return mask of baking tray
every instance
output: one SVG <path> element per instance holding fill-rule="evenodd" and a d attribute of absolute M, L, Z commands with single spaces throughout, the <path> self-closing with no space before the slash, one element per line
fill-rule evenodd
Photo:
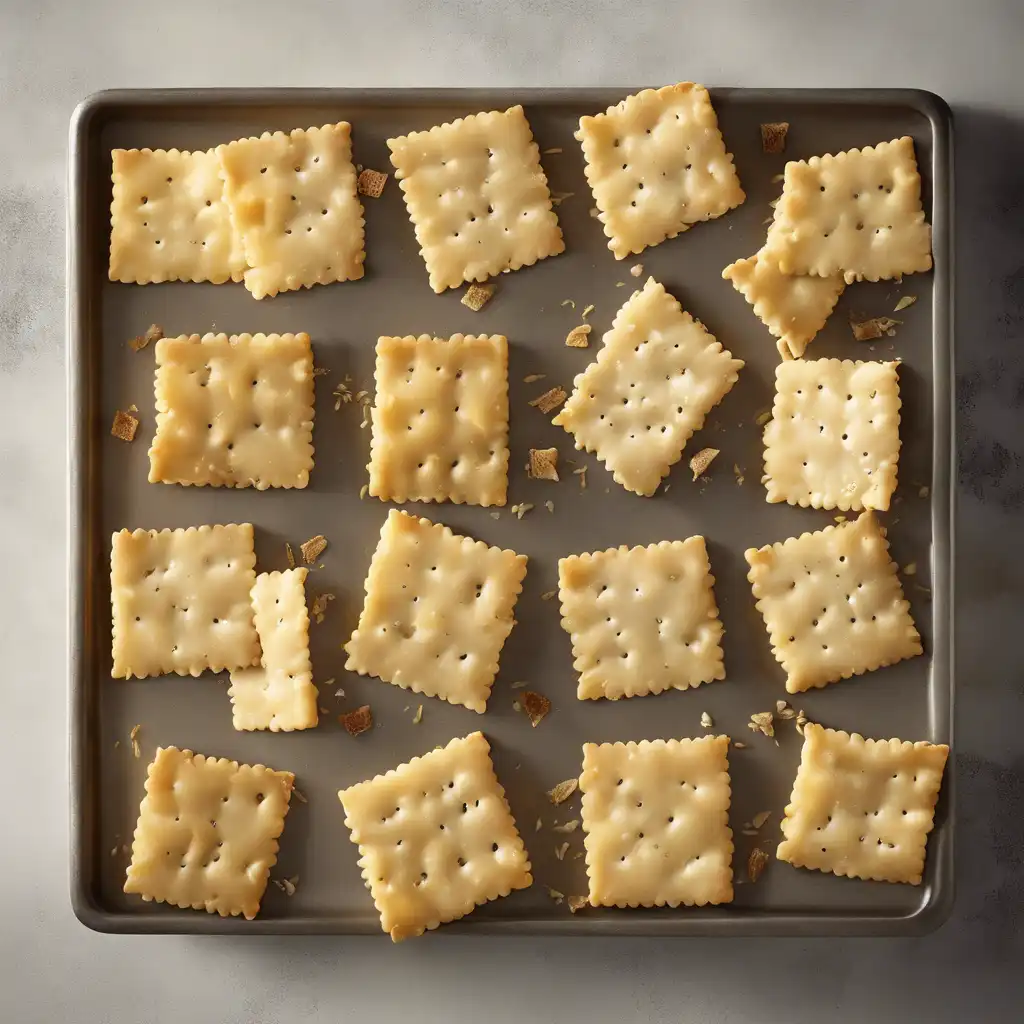
<path fill-rule="evenodd" d="M 951 424 L 951 115 L 940 98 L 918 91 L 713 90 L 713 100 L 748 199 L 742 207 L 629 260 L 614 261 L 595 218 L 573 132 L 580 115 L 601 110 L 632 90 L 361 91 L 327 90 L 110 92 L 91 97 L 76 110 L 71 127 L 69 227 L 71 875 L 74 912 L 93 929 L 118 932 L 273 933 L 379 933 L 378 919 L 361 879 L 335 792 L 477 728 L 485 731 L 534 866 L 535 886 L 479 909 L 446 932 L 524 934 L 703 935 L 920 933 L 938 925 L 951 908 L 953 870 L 952 773 L 947 773 L 921 887 L 852 881 L 772 862 L 758 883 L 737 885 L 734 904 L 724 907 L 570 913 L 548 897 L 547 885 L 569 895 L 586 892 L 581 833 L 557 835 L 550 824 L 579 814 L 576 799 L 555 812 L 544 790 L 579 771 L 582 742 L 701 735 L 701 712 L 749 748 L 731 754 L 737 878 L 754 841 L 739 831 L 760 809 L 773 811 L 761 844 L 771 850 L 799 758 L 800 740 L 789 722 L 780 724 L 778 745 L 745 729 L 750 715 L 787 696 L 745 577 L 743 550 L 830 524 L 834 513 L 765 503 L 758 415 L 771 407 L 776 350 L 772 339 L 720 270 L 759 248 L 784 161 L 913 135 L 934 235 L 935 273 L 849 288 L 808 355 L 903 359 L 900 487 L 886 523 L 897 562 L 919 566 L 906 590 L 928 654 L 794 699 L 813 720 L 872 736 L 950 742 L 952 697 Z M 200 148 L 269 130 L 350 120 L 358 163 L 387 170 L 387 137 L 522 101 L 540 147 L 563 149 L 542 158 L 554 193 L 573 193 L 558 207 L 567 253 L 498 280 L 497 296 L 480 314 L 460 305 L 461 291 L 433 295 L 394 179 L 380 200 L 367 200 L 367 278 L 255 302 L 240 284 L 127 286 L 107 282 L 111 147 Z M 421 724 L 412 723 L 418 695 L 345 672 L 341 647 L 359 615 L 362 581 L 388 505 L 359 498 L 370 440 L 355 406 L 333 409 L 332 388 L 346 374 L 369 389 L 378 334 L 500 332 L 510 337 L 511 449 L 509 501 L 536 505 L 525 518 L 451 504 L 407 506 L 475 537 L 529 554 L 529 571 L 486 716 L 426 698 Z M 119 527 L 159 528 L 243 521 L 255 523 L 260 570 L 284 568 L 285 547 L 322 532 L 331 542 L 307 590 L 337 594 L 323 624 L 312 626 L 311 657 L 326 713 L 316 731 L 284 734 L 234 732 L 223 677 L 111 680 L 109 537 Z M 687 447 L 722 449 L 706 483 L 693 484 L 684 458 L 654 499 L 629 494 L 526 401 L 556 382 L 568 386 L 596 351 L 565 348 L 563 338 L 590 303 L 596 341 L 637 282 L 628 269 L 640 262 L 747 365 L 737 384 Z M 126 341 L 155 321 L 167 332 L 309 331 L 317 365 L 330 371 L 317 382 L 314 473 L 305 491 L 190 488 L 147 484 L 147 451 L 154 424 L 152 348 L 134 355 Z M 273 877 L 300 877 L 294 897 L 270 884 L 258 920 L 246 922 L 156 905 L 123 895 L 124 843 L 130 843 L 148 761 L 159 743 L 294 771 L 308 804 L 293 800 Z M 556 585 L 558 556 L 684 536 L 706 535 L 723 623 L 727 680 L 692 690 L 611 702 L 577 702 L 569 639 L 560 628 L 557 605 L 539 599 Z M 867 344 L 852 340 L 847 314 L 887 315 L 905 293 L 917 296 L 895 338 Z M 526 480 L 527 448 L 551 445 L 589 473 L 585 492 L 567 465 L 560 484 Z M 552 699 L 555 709 L 536 730 L 512 706 L 523 680 Z M 380 727 L 356 740 L 341 731 L 334 713 L 369 702 Z M 135 403 L 141 411 L 140 434 L 131 446 L 109 437 L 113 412 Z M 759 123 L 792 122 L 785 157 L 761 153 Z M 141 759 L 133 758 L 128 735 L 140 723 Z M 559 862 L 554 848 L 568 837 L 571 851 Z"/>

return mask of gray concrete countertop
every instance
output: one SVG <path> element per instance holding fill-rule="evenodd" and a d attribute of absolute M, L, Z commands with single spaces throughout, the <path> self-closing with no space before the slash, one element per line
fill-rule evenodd
<path fill-rule="evenodd" d="M 5 583 L 0 589 L 0 775 L 4 784 L 0 863 L 5 892 L 0 915 L 0 1018 L 6 1023 L 135 1021 L 297 1022 L 316 1019 L 550 1021 L 810 1022 L 815 1021 L 1003 1021 L 1015 1017 L 1024 998 L 1024 667 L 1018 633 L 1024 608 L 1024 557 L 1018 532 L 1024 512 L 1024 186 L 1024 5 L 1013 0 L 865 0 L 849 2 L 610 0 L 300 2 L 0 0 L 0 557 Z M 68 119 L 77 100 L 100 88 L 162 86 L 581 85 L 676 81 L 684 77 L 720 86 L 919 86 L 945 96 L 956 116 L 959 453 L 957 771 L 959 777 L 958 900 L 951 922 L 923 940 L 796 941 L 488 940 L 437 937 L 391 949 L 386 940 L 272 940 L 109 937 L 87 932 L 72 916 L 68 896 L 64 620 L 65 610 L 64 183 Z"/>

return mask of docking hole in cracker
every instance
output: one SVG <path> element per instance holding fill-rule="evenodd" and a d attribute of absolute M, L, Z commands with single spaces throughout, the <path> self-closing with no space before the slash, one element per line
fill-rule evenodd
<path fill-rule="evenodd" d="M 483 713 L 497 672 L 500 652 L 514 623 L 513 613 L 526 571 L 527 557 L 458 535 L 442 525 L 392 509 L 383 525 L 365 584 L 365 601 L 357 626 L 345 648 L 348 658 L 345 668 L 425 695 L 438 697 Z"/>
<path fill-rule="evenodd" d="M 504 110 L 481 113 L 386 141 L 428 274 L 431 288 L 439 293 L 467 282 L 482 282 L 497 274 L 515 270 L 564 251 L 564 244 L 537 146 L 521 105 Z"/>
<path fill-rule="evenodd" d="M 149 481 L 172 484 L 267 488 L 305 488 L 313 465 L 314 371 L 309 335 L 301 334 L 228 336 L 223 334 L 192 335 L 161 339 L 156 346 L 156 430 L 150 450 Z"/>
<path fill-rule="evenodd" d="M 731 902 L 733 840 L 727 817 L 731 801 L 727 736 L 708 736 L 694 739 L 584 744 L 580 785 L 590 905 L 596 906 L 641 907 L 718 904 Z"/>
<path fill-rule="evenodd" d="M 352 841 L 358 846 L 361 873 L 381 918 L 381 927 L 395 942 L 415 936 L 471 913 L 475 907 L 531 885 L 530 862 L 491 760 L 489 744 L 481 733 L 474 732 L 372 779 L 339 792 Z"/>
<path fill-rule="evenodd" d="M 922 880 L 928 835 L 933 829 L 935 810 L 949 747 L 922 741 L 874 740 L 808 723 L 805 727 L 800 765 L 781 827 L 784 838 L 777 849 L 777 858 L 797 866 L 854 878 L 919 885 Z"/>
<path fill-rule="evenodd" d="M 153 901 L 215 913 L 223 917 L 242 915 L 249 921 L 257 915 L 276 857 L 294 783 L 294 774 L 170 748 L 158 748 L 154 761 L 150 764 L 123 891 Z"/>
<path fill-rule="evenodd" d="M 369 466 L 369 495 L 390 501 L 447 501 L 487 506 L 506 504 L 508 461 L 508 345 L 504 335 L 455 335 L 446 340 L 428 336 L 380 337 L 376 351 L 376 400 L 371 412 L 372 440 Z"/>
<path fill-rule="evenodd" d="M 730 391 L 744 363 L 723 349 L 722 345 L 653 278 L 649 278 L 643 289 L 634 293 L 617 313 L 611 329 L 604 337 L 595 361 L 576 377 L 572 396 L 552 421 L 573 435 L 576 447 L 596 454 L 622 486 L 636 494 L 650 496 L 680 457 L 690 436 L 701 427 L 708 412 Z"/>
<path fill-rule="evenodd" d="M 745 552 L 756 606 L 763 617 L 775 657 L 787 673 L 786 690 L 791 693 L 802 692 L 920 655 L 923 649 L 889 551 L 885 533 L 870 510 L 851 521 Z"/>
<path fill-rule="evenodd" d="M 656 89 L 647 89 L 626 98 L 600 115 L 582 117 L 575 137 L 582 143 L 586 173 L 610 249 L 619 260 L 676 236 L 696 223 L 721 216 L 744 201 L 745 196 L 738 179 L 731 154 L 727 152 L 707 89 L 690 82 Z"/>
<path fill-rule="evenodd" d="M 591 554 L 575 555 L 559 560 L 559 595 L 563 627 L 571 636 L 575 670 L 579 673 L 578 699 L 618 698 L 660 693 L 668 689 L 686 689 L 725 677 L 721 639 L 723 632 L 713 591 L 714 584 L 703 537 L 695 536 L 683 541 L 665 541 L 645 547 L 621 547 Z"/>

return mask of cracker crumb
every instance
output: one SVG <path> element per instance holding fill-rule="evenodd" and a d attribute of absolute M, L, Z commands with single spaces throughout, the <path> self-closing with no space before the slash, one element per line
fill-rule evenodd
<path fill-rule="evenodd" d="M 600 219 L 600 211 L 595 207 L 591 207 L 588 212 L 591 217 L 595 219 Z"/>
<path fill-rule="evenodd" d="M 492 519 L 496 520 L 500 519 L 500 511 L 493 511 L 489 514 Z"/>
<path fill-rule="evenodd" d="M 555 509 L 554 502 L 549 499 L 544 502 L 545 507 L 548 511 L 553 514 Z"/>
<path fill-rule="evenodd" d="M 339 382 L 332 394 L 335 399 L 335 403 L 334 407 L 337 412 L 343 404 L 348 404 L 354 399 L 347 382 L 350 382 L 350 378 L 346 378 L 346 382 Z"/>
<path fill-rule="evenodd" d="M 559 833 L 568 834 L 576 831 L 580 824 L 579 819 L 571 819 L 559 825 L 553 825 L 552 830 Z"/>
<path fill-rule="evenodd" d="M 518 689 L 525 688 L 528 684 L 524 681 L 515 681 L 509 685 L 511 689 Z"/>
<path fill-rule="evenodd" d="M 630 269 L 630 274 L 635 278 L 637 278 L 643 274 L 644 269 L 642 264 L 634 264 Z"/>
<path fill-rule="evenodd" d="M 914 576 L 917 571 L 917 566 L 915 562 L 907 564 L 902 570 L 904 575 L 909 576 Z"/>
<path fill-rule="evenodd" d="M 327 547 L 328 543 L 326 539 L 323 535 L 317 535 L 300 545 L 300 549 L 303 560 L 307 565 L 311 565 Z"/>
<path fill-rule="evenodd" d="M 535 832 L 539 832 L 543 827 L 543 822 L 541 818 L 537 818 L 535 825 Z"/>
<path fill-rule="evenodd" d="M 545 592 L 541 594 L 541 601 L 548 601 L 554 598 L 558 595 L 558 590 L 551 590 Z"/>
<path fill-rule="evenodd" d="M 129 738 L 132 745 L 133 756 L 137 759 L 141 757 L 141 748 L 138 739 L 138 735 L 141 729 L 141 724 L 137 724 L 130 730 Z"/>
<path fill-rule="evenodd" d="M 765 426 L 772 418 L 772 410 L 766 410 L 757 416 L 755 422 L 757 426 Z"/>
<path fill-rule="evenodd" d="M 128 412 L 132 413 L 136 413 L 139 411 L 137 406 L 133 403 L 128 407 Z"/>
<path fill-rule="evenodd" d="M 542 151 L 542 155 L 550 155 L 561 154 L 563 151 L 561 147 L 551 147 Z"/>
<path fill-rule="evenodd" d="M 344 698 L 346 695 L 345 689 L 343 687 L 339 687 L 339 688 L 335 690 L 334 695 L 337 698 Z"/>
<path fill-rule="evenodd" d="M 547 414 L 565 402 L 567 395 L 564 389 L 558 386 L 549 390 L 543 394 L 532 400 L 528 404 L 539 409 L 542 413 Z"/>
<path fill-rule="evenodd" d="M 930 488 L 926 485 L 922 485 L 918 491 L 918 496 L 923 499 L 929 498 L 930 493 Z"/>
<path fill-rule="evenodd" d="M 734 741 L 732 744 L 733 747 L 737 749 L 747 749 L 747 744 L 741 741 Z"/>
<path fill-rule="evenodd" d="M 360 423 L 360 429 L 364 429 L 370 425 L 372 420 L 371 404 L 369 398 L 367 398 L 362 400 L 362 419 Z"/>
<path fill-rule="evenodd" d="M 906 295 L 901 297 L 894 308 L 894 312 L 898 312 L 911 306 L 917 301 L 917 295 Z"/>
<path fill-rule="evenodd" d="M 595 308 L 594 304 L 590 304 L 585 307 L 581 315 L 582 319 L 585 320 L 588 316 Z"/>
<path fill-rule="evenodd" d="M 547 374 L 539 373 L 532 373 L 527 375 L 523 379 L 523 383 L 533 383 L 545 378 Z"/>
<path fill-rule="evenodd" d="M 136 352 L 140 351 L 150 344 L 163 338 L 164 334 L 162 327 L 156 324 L 151 324 L 144 335 L 133 338 L 129 343 L 130 347 Z"/>
<path fill-rule="evenodd" d="M 114 745 L 114 749 L 118 749 L 120 745 L 120 740 L 115 740 Z"/>
<path fill-rule="evenodd" d="M 561 307 L 570 306 L 574 311 L 576 307 L 574 300 L 570 299 L 565 299 L 560 303 Z"/>
<path fill-rule="evenodd" d="M 766 810 L 757 813 L 753 818 L 751 824 L 754 829 L 761 829 L 763 826 L 771 816 L 771 811 Z"/>
<path fill-rule="evenodd" d="M 286 556 L 289 568 L 295 568 L 296 563 L 293 550 L 289 542 L 285 542 L 285 546 Z"/>
<path fill-rule="evenodd" d="M 616 282 L 615 287 L 618 288 L 625 287 L 627 283 L 619 281 L 621 282 Z"/>
<path fill-rule="evenodd" d="M 561 804 L 575 793 L 578 788 L 578 778 L 573 777 L 565 780 L 559 783 L 546 793 L 552 804 L 557 805 Z"/>
<path fill-rule="evenodd" d="M 738 485 L 743 485 L 745 478 L 741 469 L 738 464 L 733 463 L 733 471 Z"/>
<path fill-rule="evenodd" d="M 770 180 L 772 184 L 777 184 L 783 182 L 786 176 L 782 173 L 777 174 L 772 176 Z"/>
<path fill-rule="evenodd" d="M 364 167 L 360 172 L 357 179 L 357 190 L 359 194 L 373 198 L 379 198 L 382 194 L 383 190 L 388 179 L 388 174 Z"/>
<path fill-rule="evenodd" d="M 416 713 L 412 720 L 412 724 L 417 725 L 421 723 L 423 718 L 423 705 L 419 704 Z"/>
<path fill-rule="evenodd" d="M 549 699 L 537 692 L 526 690 L 523 695 L 522 708 L 530 719 L 531 725 L 535 728 L 547 715 L 551 709 L 551 703 Z"/>
<path fill-rule="evenodd" d="M 530 478 L 541 480 L 560 481 L 557 469 L 558 452 L 556 448 L 540 449 L 530 448 L 529 456 L 528 474 Z"/>
<path fill-rule="evenodd" d="M 493 296 L 495 289 L 495 285 L 487 283 L 488 284 L 471 284 L 461 299 L 461 303 L 474 311 L 481 311 Z"/>
<path fill-rule="evenodd" d="M 751 715 L 748 727 L 752 732 L 760 732 L 765 736 L 770 738 L 774 737 L 773 713 L 769 711 L 764 712 L 759 712 Z"/>
<path fill-rule="evenodd" d="M 758 847 L 755 847 L 751 852 L 748 858 L 747 867 L 747 871 L 750 882 L 756 882 L 762 874 L 770 859 L 767 853 Z"/>
<path fill-rule="evenodd" d="M 574 896 L 569 898 L 567 902 L 570 911 L 574 914 L 576 913 L 584 907 L 588 905 L 589 901 L 588 897 L 584 896 Z"/>
<path fill-rule="evenodd" d="M 308 799 L 301 792 L 297 787 L 293 786 L 292 789 L 292 795 L 302 803 L 304 804 L 308 804 Z"/>
<path fill-rule="evenodd" d="M 849 322 L 855 341 L 868 341 L 877 339 L 883 336 L 894 337 L 896 332 L 895 328 L 903 322 L 886 317 L 876 317 L 860 321 L 854 320 L 852 315 Z"/>
<path fill-rule="evenodd" d="M 546 887 L 549 897 L 555 901 L 556 905 L 560 905 L 565 900 L 565 896 L 562 892 L 550 887 Z"/>
<path fill-rule="evenodd" d="M 117 410 L 112 424 L 111 431 L 112 436 L 126 442 L 133 442 L 139 423 L 139 419 L 130 413 Z"/>
<path fill-rule="evenodd" d="M 706 711 L 701 713 L 700 723 L 703 728 L 708 729 L 713 728 L 714 724 L 712 717 Z"/>
<path fill-rule="evenodd" d="M 570 192 L 561 193 L 557 192 L 552 194 L 551 201 L 552 208 L 557 208 L 566 200 L 573 197 L 576 193 Z"/>
<path fill-rule="evenodd" d="M 555 855 L 557 860 L 562 861 L 566 853 L 570 847 L 570 843 L 566 841 L 559 846 L 555 848 Z"/>
<path fill-rule="evenodd" d="M 693 474 L 693 480 L 695 481 L 706 472 L 716 457 L 720 454 L 720 450 L 708 447 L 701 450 L 694 455 L 689 461 L 689 465 Z"/>
<path fill-rule="evenodd" d="M 313 367 L 313 377 L 317 378 L 325 376 L 329 373 L 328 369 L 320 367 Z"/>
<path fill-rule="evenodd" d="M 109 857 L 116 857 L 120 849 L 119 845 L 115 845 L 110 851 Z"/>
<path fill-rule="evenodd" d="M 759 831 L 755 829 L 748 826 L 741 829 L 741 834 L 745 836 L 755 837 L 759 837 Z"/>
<path fill-rule="evenodd" d="M 373 727 L 372 711 L 370 705 L 364 705 L 355 710 L 338 716 L 339 722 L 352 737 L 357 736 Z"/>
<path fill-rule="evenodd" d="M 337 598 L 334 593 L 326 592 L 315 596 L 310 610 L 317 624 L 321 624 L 324 620 L 326 611 L 329 603 Z"/>
<path fill-rule="evenodd" d="M 762 123 L 760 127 L 763 152 L 767 154 L 778 154 L 784 152 L 788 131 L 790 126 L 789 122 Z"/>
<path fill-rule="evenodd" d="M 532 503 L 522 503 L 511 506 L 510 513 L 516 516 L 520 520 L 535 507 Z"/>
<path fill-rule="evenodd" d="M 585 490 L 587 485 L 586 482 L 587 467 L 583 466 L 573 470 L 573 475 L 576 475 L 580 477 L 580 486 L 581 490 Z"/>
<path fill-rule="evenodd" d="M 804 726 L 809 722 L 803 710 L 798 710 L 796 719 L 795 720 L 795 727 L 798 734 L 803 735 Z"/>
<path fill-rule="evenodd" d="M 847 517 L 844 515 L 838 515 L 834 517 L 834 521 L 838 524 L 847 522 Z"/>
<path fill-rule="evenodd" d="M 565 344 L 567 347 L 582 348 L 586 348 L 590 345 L 588 336 L 592 330 L 592 326 L 588 324 L 582 324 L 570 330 L 565 339 Z"/>
<path fill-rule="evenodd" d="M 360 489 L 359 495 L 359 499 L 364 501 L 368 494 L 368 484 L 363 484 Z"/>
<path fill-rule="evenodd" d="M 776 700 L 776 713 L 779 718 L 785 720 L 791 720 L 795 718 L 798 713 L 784 700 Z"/>
<path fill-rule="evenodd" d="M 283 879 L 274 879 L 275 885 L 289 897 L 294 896 L 299 879 L 298 875 L 291 878 Z"/>

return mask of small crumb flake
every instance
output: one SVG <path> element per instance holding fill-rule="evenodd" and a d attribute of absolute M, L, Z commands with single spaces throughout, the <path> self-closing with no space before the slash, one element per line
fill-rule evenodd
<path fill-rule="evenodd" d="M 590 345 L 588 337 L 592 330 L 592 326 L 588 324 L 582 324 L 570 330 L 565 339 L 565 344 L 567 347 L 582 348 L 586 348 Z"/>
<path fill-rule="evenodd" d="M 337 598 L 333 593 L 327 592 L 315 596 L 311 608 L 311 613 L 317 624 L 323 623 L 328 605 L 328 604 Z"/>
<path fill-rule="evenodd" d="M 587 484 L 586 482 L 587 466 L 577 468 L 572 473 L 580 477 L 580 486 L 581 490 L 586 489 Z"/>
<path fill-rule="evenodd" d="M 299 879 L 298 875 L 293 877 L 285 879 L 274 879 L 275 885 L 289 897 L 294 897 Z"/>
<path fill-rule="evenodd" d="M 581 316 L 585 321 L 589 314 L 594 311 L 595 307 L 593 304 L 589 304 L 583 309 Z"/>
<path fill-rule="evenodd" d="M 511 689 L 521 689 L 527 687 L 528 683 L 524 681 L 515 681 L 509 685 Z"/>
<path fill-rule="evenodd" d="M 530 478 L 558 482 L 559 478 L 557 469 L 558 453 L 557 448 L 539 449 L 530 448 L 529 456 L 528 474 Z"/>
<path fill-rule="evenodd" d="M 903 322 L 886 317 L 878 317 L 857 321 L 850 317 L 850 327 L 856 341 L 868 341 L 877 339 L 885 336 L 894 337 L 896 333 L 895 328 Z"/>
<path fill-rule="evenodd" d="M 568 906 L 570 911 L 574 914 L 576 913 L 584 907 L 588 905 L 588 897 L 582 896 L 573 896 L 568 899 Z"/>
<path fill-rule="evenodd" d="M 300 549 L 304 562 L 308 565 L 313 564 L 322 552 L 327 548 L 328 544 L 326 538 L 322 535 L 316 535 L 300 545 Z"/>
<path fill-rule="evenodd" d="M 313 372 L 313 377 L 317 378 L 325 376 L 329 373 L 328 369 L 321 367 L 314 367 Z"/>
<path fill-rule="evenodd" d="M 743 485 L 745 478 L 742 470 L 735 462 L 733 465 L 733 472 L 738 485 Z"/>
<path fill-rule="evenodd" d="M 778 700 L 776 703 L 776 713 L 779 718 L 783 720 L 791 720 L 795 718 L 797 713 L 785 700 Z"/>
<path fill-rule="evenodd" d="M 133 756 L 137 759 L 141 757 L 141 748 L 138 739 L 138 735 L 141 729 L 141 724 L 137 724 L 130 730 L 129 738 L 132 745 Z"/>
<path fill-rule="evenodd" d="M 756 882 L 760 877 L 768 863 L 770 858 L 766 852 L 758 847 L 755 847 L 751 852 L 748 858 L 747 867 L 747 871 L 750 882 Z"/>
<path fill-rule="evenodd" d="M 542 155 L 552 155 L 561 154 L 563 151 L 561 147 L 550 147 L 542 151 Z"/>
<path fill-rule="evenodd" d="M 150 344 L 163 338 L 164 334 L 162 327 L 153 323 L 147 330 L 144 335 L 138 336 L 130 340 L 129 344 L 133 351 L 138 352 L 145 348 Z"/>
<path fill-rule="evenodd" d="M 616 282 L 615 287 L 618 288 L 625 287 L 626 283 L 619 281 L 621 282 Z"/>
<path fill-rule="evenodd" d="M 803 710 L 798 710 L 796 719 L 795 720 L 795 727 L 798 734 L 803 735 L 804 726 L 807 724 L 808 720 Z"/>
<path fill-rule="evenodd" d="M 552 500 L 549 499 L 544 502 L 545 507 L 549 512 L 553 514 L 555 506 Z"/>
<path fill-rule="evenodd" d="M 580 824 L 579 819 L 572 819 L 559 825 L 555 825 L 552 830 L 559 833 L 568 834 L 575 832 Z"/>
<path fill-rule="evenodd" d="M 757 426 L 765 426 L 772 418 L 772 410 L 767 410 L 758 415 L 755 421 Z"/>
<path fill-rule="evenodd" d="M 308 799 L 301 792 L 298 788 L 293 786 L 292 789 L 292 795 L 302 803 L 304 804 L 308 804 Z"/>
<path fill-rule="evenodd" d="M 474 311 L 480 311 L 490 300 L 493 296 L 495 289 L 494 284 L 471 284 L 461 299 L 461 303 Z"/>
<path fill-rule="evenodd" d="M 773 175 L 770 180 L 772 184 L 776 184 L 784 182 L 785 176 L 783 173 L 778 173 L 780 174 Z"/>
<path fill-rule="evenodd" d="M 541 594 L 541 601 L 548 601 L 558 596 L 558 590 L 551 590 Z"/>
<path fill-rule="evenodd" d="M 574 300 L 570 299 L 565 299 L 559 304 L 563 307 L 570 306 L 574 311 L 576 307 Z"/>
<path fill-rule="evenodd" d="M 510 513 L 516 516 L 520 520 L 535 507 L 532 503 L 521 503 L 510 506 Z"/>
<path fill-rule="evenodd" d="M 770 738 L 774 737 L 773 713 L 769 711 L 752 714 L 748 723 L 748 728 L 752 731 L 761 733 L 765 736 Z"/>
<path fill-rule="evenodd" d="M 139 419 L 130 413 L 116 410 L 111 430 L 111 435 L 125 442 L 133 442 L 139 423 Z"/>
<path fill-rule="evenodd" d="M 734 741 L 732 744 L 733 747 L 737 749 L 747 749 L 747 744 L 741 741 Z"/>
<path fill-rule="evenodd" d="M 343 698 L 346 696 L 346 692 L 343 687 L 339 687 L 339 688 L 335 690 L 334 695 L 337 698 Z"/>
<path fill-rule="evenodd" d="M 701 713 L 700 723 L 703 728 L 710 729 L 714 727 L 714 723 L 710 714 L 705 711 Z"/>
<path fill-rule="evenodd" d="M 771 816 L 771 812 L 766 810 L 756 814 L 752 820 L 751 824 L 754 829 L 761 829 L 763 826 Z"/>
<path fill-rule="evenodd" d="M 533 383 L 545 378 L 547 374 L 537 373 L 532 373 L 527 375 L 523 379 L 524 383 Z"/>
<path fill-rule="evenodd" d="M 847 517 L 844 515 L 838 515 L 834 517 L 834 521 L 838 524 L 847 522 Z"/>
<path fill-rule="evenodd" d="M 382 194 L 383 190 L 388 179 L 389 174 L 366 168 L 359 173 L 357 180 L 357 190 L 359 194 L 378 199 Z"/>
<path fill-rule="evenodd" d="M 373 727 L 372 711 L 370 705 L 364 705 L 353 711 L 338 716 L 339 722 L 352 737 L 357 736 Z"/>
<path fill-rule="evenodd" d="M 644 269 L 642 264 L 636 264 L 630 268 L 630 273 L 633 277 L 637 278 L 643 274 Z"/>
<path fill-rule="evenodd" d="M 925 499 L 929 497 L 930 493 L 930 489 L 927 485 L 923 485 L 919 488 L 918 495 L 920 498 Z"/>
<path fill-rule="evenodd" d="M 360 489 L 359 495 L 359 499 L 364 501 L 368 494 L 368 484 L 363 484 Z"/>
<path fill-rule="evenodd" d="M 561 892 L 551 887 L 547 887 L 547 892 L 550 898 L 559 906 L 565 899 L 565 895 Z"/>
<path fill-rule="evenodd" d="M 917 296 L 913 295 L 906 295 L 901 297 L 894 308 L 894 312 L 898 312 L 911 306 L 917 301 Z"/>
<path fill-rule="evenodd" d="M 500 511 L 493 511 L 489 514 L 492 519 L 496 520 L 500 519 Z"/>
<path fill-rule="evenodd" d="M 576 193 L 570 192 L 563 193 L 557 192 L 552 194 L 551 199 L 551 205 L 556 208 L 559 206 L 566 200 L 573 197 Z"/>
<path fill-rule="evenodd" d="M 575 793 L 578 788 L 578 778 L 569 778 L 559 783 L 546 793 L 552 804 L 557 805 L 561 804 Z"/>
<path fill-rule="evenodd" d="M 570 843 L 566 841 L 559 846 L 555 848 L 555 855 L 557 860 L 562 861 L 566 853 L 570 847 Z"/>
<path fill-rule="evenodd" d="M 688 461 L 695 481 L 703 474 L 707 471 L 714 459 L 720 454 L 720 450 L 712 448 L 705 448 L 698 452 Z"/>
<path fill-rule="evenodd" d="M 335 403 L 334 407 L 337 412 L 343 404 L 348 404 L 353 400 L 353 396 L 348 386 L 350 382 L 351 378 L 346 378 L 345 382 L 339 382 L 332 394 L 335 399 Z"/>
<path fill-rule="evenodd" d="M 914 576 L 917 571 L 917 567 L 916 563 L 912 562 L 907 564 L 902 570 L 904 575 L 909 576 Z"/>
<path fill-rule="evenodd" d="M 535 832 L 541 831 L 543 827 L 543 822 L 541 818 L 537 818 L 535 825 Z"/>
<path fill-rule="evenodd" d="M 778 154 L 784 152 L 789 128 L 789 121 L 760 124 L 762 147 L 764 154 Z"/>
<path fill-rule="evenodd" d="M 296 563 L 294 553 L 290 543 L 286 542 L 285 543 L 286 556 L 289 568 L 295 568 Z"/>
<path fill-rule="evenodd" d="M 420 704 L 412 720 L 412 724 L 417 725 L 421 723 L 423 718 L 423 706 L 424 705 Z"/>
<path fill-rule="evenodd" d="M 535 728 L 547 715 L 551 709 L 551 703 L 549 699 L 537 692 L 528 690 L 524 692 L 521 707 L 530 719 L 531 725 Z"/>
<path fill-rule="evenodd" d="M 542 413 L 547 414 L 564 403 L 567 397 L 565 390 L 559 386 L 551 389 L 529 402 L 529 406 L 538 408 Z"/>

